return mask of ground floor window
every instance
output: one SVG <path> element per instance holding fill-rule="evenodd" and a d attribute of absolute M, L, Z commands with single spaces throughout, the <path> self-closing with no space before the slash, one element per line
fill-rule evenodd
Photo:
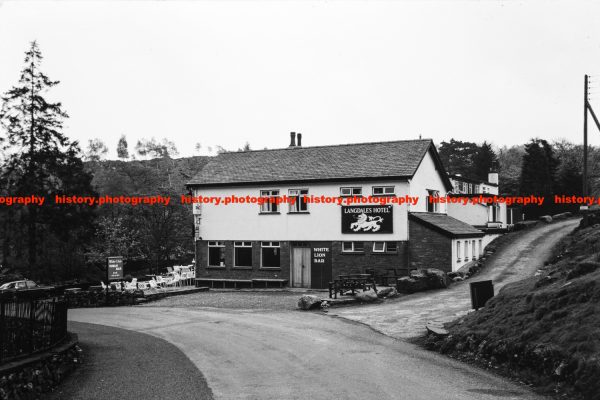
<path fill-rule="evenodd" d="M 342 252 L 364 252 L 364 243 L 362 242 L 343 242 L 342 245 Z"/>
<path fill-rule="evenodd" d="M 374 242 L 373 245 L 373 252 L 376 253 L 396 253 L 397 251 L 397 242 Z"/>
<path fill-rule="evenodd" d="M 252 242 L 234 242 L 234 267 L 252 267 Z"/>
<path fill-rule="evenodd" d="M 469 261 L 469 241 L 465 240 L 464 243 L 464 261 Z"/>
<path fill-rule="evenodd" d="M 479 255 L 482 256 L 483 254 L 482 240 L 480 238 L 479 243 Z"/>
<path fill-rule="evenodd" d="M 280 268 L 280 242 L 261 242 L 261 267 L 266 268 Z"/>
<path fill-rule="evenodd" d="M 224 242 L 220 241 L 208 241 L 208 266 L 218 266 L 225 267 L 225 247 Z"/>
<path fill-rule="evenodd" d="M 476 248 L 476 242 L 474 239 L 472 242 L 472 258 L 474 261 L 477 257 Z"/>
<path fill-rule="evenodd" d="M 460 262 L 461 260 L 461 241 L 457 241 L 456 244 L 457 261 Z"/>

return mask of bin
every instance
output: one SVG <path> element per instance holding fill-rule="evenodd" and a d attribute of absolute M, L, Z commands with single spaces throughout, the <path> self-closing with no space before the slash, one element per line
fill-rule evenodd
<path fill-rule="evenodd" d="M 485 304 L 490 298 L 494 297 L 494 289 L 493 284 L 491 280 L 482 281 L 474 282 L 470 283 L 470 287 L 472 306 L 475 310 L 477 310 L 485 305 Z"/>

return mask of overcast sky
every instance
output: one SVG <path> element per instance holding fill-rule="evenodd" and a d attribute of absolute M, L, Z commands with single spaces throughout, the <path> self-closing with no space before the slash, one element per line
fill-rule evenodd
<path fill-rule="evenodd" d="M 50 77 L 61 81 L 51 96 L 62 101 L 71 118 L 67 121 L 67 134 L 85 145 L 90 138 L 103 138 L 114 157 L 117 139 L 125 133 L 131 148 L 140 137 L 174 140 L 182 156 L 195 154 L 194 145 L 199 142 L 205 155 L 209 146 L 236 149 L 248 141 L 253 149 L 288 146 L 290 130 L 304 133 L 304 145 L 315 145 L 417 138 L 421 135 L 439 142 L 452 138 L 480 142 L 487 139 L 497 145 L 522 143 L 533 136 L 582 142 L 583 74 L 596 75 L 598 90 L 590 99 L 600 114 L 600 1 L 421 2 L 267 1 L 177 2 L 8 2 L 0 3 L 0 91 L 4 93 L 17 82 L 28 43 L 37 39 L 45 57 L 43 68 Z M 590 129 L 591 143 L 600 145 L 600 133 Z"/>

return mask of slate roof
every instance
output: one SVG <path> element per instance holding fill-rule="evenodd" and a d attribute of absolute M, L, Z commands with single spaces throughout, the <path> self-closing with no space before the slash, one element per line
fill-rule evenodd
<path fill-rule="evenodd" d="M 441 233 L 452 238 L 471 237 L 479 237 L 484 236 L 484 232 L 475 228 L 471 225 L 452 217 L 448 216 L 447 214 L 423 212 L 409 212 L 409 218 Z"/>
<path fill-rule="evenodd" d="M 440 161 L 432 141 L 428 139 L 410 140 L 308 147 L 292 147 L 280 149 L 222 153 L 215 157 L 189 182 L 187 186 L 222 186 L 274 182 L 347 181 L 358 179 L 374 179 L 395 178 L 408 179 L 413 176 L 427 151 L 431 151 L 438 166 L 449 187 L 451 187 Z"/>

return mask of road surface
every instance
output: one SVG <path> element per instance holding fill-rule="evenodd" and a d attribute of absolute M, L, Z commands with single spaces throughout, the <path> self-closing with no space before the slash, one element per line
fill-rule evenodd
<path fill-rule="evenodd" d="M 115 308 L 77 309 L 68 311 L 71 321 L 99 324 L 124 328 L 162 338 L 178 347 L 204 375 L 215 399 L 362 399 L 439 400 L 540 399 L 526 388 L 482 370 L 378 333 L 368 327 L 325 315 L 319 312 L 286 311 L 282 312 L 260 312 L 244 310 L 192 310 L 181 308 L 121 307 Z M 142 393 L 130 393 L 125 389 L 129 399 L 144 398 Z M 85 343 L 92 332 L 80 335 L 80 340 Z M 202 399 L 191 392 L 189 399 Z M 140 375 L 145 366 L 140 364 Z"/>
<path fill-rule="evenodd" d="M 448 289 L 420 293 L 407 296 L 378 305 L 332 309 L 331 313 L 340 317 L 366 324 L 378 331 L 395 338 L 406 339 L 422 336 L 426 331 L 425 326 L 428 321 L 448 322 L 468 313 L 471 309 L 471 304 L 469 282 L 492 279 L 496 293 L 505 285 L 532 276 L 550 256 L 556 244 L 579 224 L 579 219 L 571 219 L 532 229 L 518 234 L 512 242 L 498 249 L 494 255 L 488 260 L 484 270 L 466 281 L 453 285 Z"/>

